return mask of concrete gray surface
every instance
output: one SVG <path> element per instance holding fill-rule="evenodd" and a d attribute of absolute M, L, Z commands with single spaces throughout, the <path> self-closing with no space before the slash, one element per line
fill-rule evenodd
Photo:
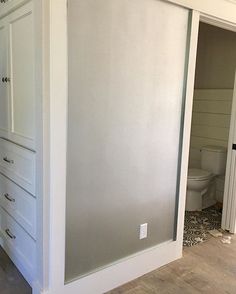
<path fill-rule="evenodd" d="M 4 251 L 0 245 L 0 294 L 31 294 L 32 290 L 28 283 L 25 280 L 21 274 Z"/>

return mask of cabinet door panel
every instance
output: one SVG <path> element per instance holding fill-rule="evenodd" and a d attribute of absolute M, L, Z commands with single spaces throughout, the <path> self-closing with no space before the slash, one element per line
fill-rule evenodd
<path fill-rule="evenodd" d="M 15 1 L 11 0 L 5 0 L 5 1 L 0 3 L 0 9 L 2 10 L 4 10 L 10 7 L 8 6 L 10 5 L 14 2 L 17 2 L 14 0 Z M 19 2 L 19 1 L 20 0 L 16 1 Z"/>
<path fill-rule="evenodd" d="M 5 136 L 7 135 L 8 125 L 8 100 L 7 89 L 8 91 L 7 83 L 2 81 L 2 78 L 5 78 L 7 75 L 7 30 L 6 25 L 4 22 L 0 22 L 0 132 L 1 136 Z"/>
<path fill-rule="evenodd" d="M 13 140 L 21 144 L 26 145 L 29 147 L 34 147 L 33 145 L 35 133 L 35 104 L 34 81 L 34 49 L 33 26 L 33 16 L 31 6 L 24 6 L 10 16 L 10 52 L 11 74 L 11 135 Z"/>

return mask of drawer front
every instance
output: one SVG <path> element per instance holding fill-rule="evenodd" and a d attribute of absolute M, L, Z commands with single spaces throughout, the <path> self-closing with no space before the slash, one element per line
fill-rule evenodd
<path fill-rule="evenodd" d="M 36 236 L 36 199 L 31 195 L 22 189 L 10 180 L 0 174 L 0 205 L 17 221 L 35 240 Z"/>
<path fill-rule="evenodd" d="M 0 229 L 2 240 L 2 245 L 4 249 L 25 277 L 29 283 L 35 272 L 36 248 L 36 243 L 16 222 L 10 215 L 1 208 L 0 209 L 0 221 L 1 231 Z"/>
<path fill-rule="evenodd" d="M 4 174 L 30 193 L 35 195 L 35 153 L 29 150 L 10 142 L 0 138 L 0 172 Z"/>

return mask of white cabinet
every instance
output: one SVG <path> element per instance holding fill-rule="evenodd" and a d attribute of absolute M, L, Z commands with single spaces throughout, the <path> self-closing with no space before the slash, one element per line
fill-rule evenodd
<path fill-rule="evenodd" d="M 7 41 L 6 43 L 7 37 L 7 23 L 5 19 L 4 20 L 0 20 L 0 132 L 2 136 L 6 137 L 8 134 L 9 125 L 8 122 L 8 115 L 9 111 L 8 104 L 8 96 L 9 98 L 8 91 L 9 89 L 6 82 L 5 81 L 6 76 L 8 72 L 7 65 Z"/>
<path fill-rule="evenodd" d="M 26 0 L 0 0 L 0 237 L 1 245 L 29 283 L 31 285 L 35 281 L 37 232 L 36 231 L 36 207 L 37 203 L 35 187 L 35 147 L 35 64 L 34 27 L 33 4 Z"/>
<path fill-rule="evenodd" d="M 13 0 L 0 0 L 0 9 L 3 10 L 8 9 L 9 8 L 9 4 L 11 4 L 15 1 Z"/>
<path fill-rule="evenodd" d="M 22 187 L 24 189 L 33 195 L 35 195 L 35 152 L 31 151 L 27 149 L 0 138 L 0 172 L 2 173 Z"/>
<path fill-rule="evenodd" d="M 10 12 L 18 7 L 23 4 L 27 2 L 29 2 L 29 0 L 0 0 L 0 17 L 1 17 L 5 15 L 10 13 Z"/>
<path fill-rule="evenodd" d="M 0 8 L 3 8 L 7 6 L 6 4 L 9 4 L 10 2 L 14 2 L 14 0 L 0 0 Z"/>
<path fill-rule="evenodd" d="M 37 235 L 36 234 L 36 211 L 37 199 L 33 196 L 35 193 L 35 152 L 32 151 L 0 138 L 0 237 L 2 237 L 2 245 L 4 249 L 29 283 L 31 286 L 34 278 L 34 272 L 36 265 L 35 261 L 36 255 L 35 251 Z"/>
<path fill-rule="evenodd" d="M 34 240 L 30 237 L 6 211 L 0 207 L 0 235 L 2 238 L 2 244 L 1 244 L 3 248 L 7 253 L 26 279 L 31 285 L 34 279 L 35 271 L 36 244 Z"/>
<path fill-rule="evenodd" d="M 0 206 L 6 210 L 35 240 L 36 238 L 36 199 L 31 195 L 17 185 L 13 182 L 4 176 L 0 174 Z"/>
<path fill-rule="evenodd" d="M 35 60 L 34 55 L 34 39 L 32 3 L 28 3 L 21 7 L 4 18 L 0 22 L 0 58 L 3 62 L 0 68 L 0 86 L 1 99 L 0 118 L 0 136 L 29 148 L 35 149 L 35 77 L 34 73 L 35 69 L 34 64 Z"/>

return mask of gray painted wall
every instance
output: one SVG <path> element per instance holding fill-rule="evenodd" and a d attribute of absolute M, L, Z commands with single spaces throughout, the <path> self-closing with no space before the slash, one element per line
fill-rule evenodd
<path fill-rule="evenodd" d="M 232 89 L 234 85 L 234 74 L 236 66 L 236 33 L 212 26 L 204 23 L 200 23 L 199 38 L 197 57 L 196 71 L 195 88 L 198 89 Z"/>
<path fill-rule="evenodd" d="M 69 5 L 69 94 L 68 117 L 67 205 L 66 210 L 66 282 L 142 250 L 173 239 L 174 233 L 177 177 L 184 77 L 188 22 L 188 10 L 161 1 L 151 0 L 97 0 L 70 0 Z M 148 238 L 139 241 L 139 225 L 148 222 Z"/>

